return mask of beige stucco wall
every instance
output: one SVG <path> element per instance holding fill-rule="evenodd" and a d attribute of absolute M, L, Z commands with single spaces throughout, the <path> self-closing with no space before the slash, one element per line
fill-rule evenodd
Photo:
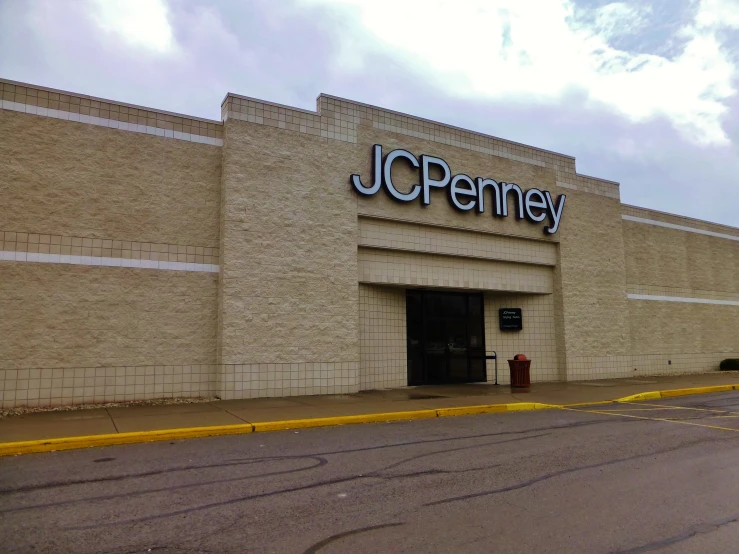
<path fill-rule="evenodd" d="M 62 404 L 127 400 L 173 396 L 213 396 L 215 383 L 216 315 L 217 280 L 215 274 L 56 264 L 0 262 L 0 296 L 1 300 L 0 341 L 3 404 Z M 80 381 L 81 375 L 91 375 L 97 379 Z"/>
<path fill-rule="evenodd" d="M 347 144 L 264 126 L 229 120 L 226 124 L 226 138 L 223 155 L 223 189 L 222 238 L 220 360 L 225 378 L 221 386 L 222 397 L 263 396 L 351 392 L 358 390 L 359 342 L 358 324 L 357 231 L 355 199 L 345 183 L 350 170 L 345 160 L 351 157 L 352 148 Z"/>
<path fill-rule="evenodd" d="M 739 356 L 739 240 L 726 237 L 739 237 L 739 230 L 727 227 L 628 206 L 623 209 L 624 215 L 637 218 L 642 221 L 623 220 L 623 234 L 626 247 L 627 291 L 632 298 L 628 301 L 631 342 L 631 373 L 655 374 L 677 372 L 698 372 L 715 370 L 722 359 Z M 665 223 L 682 227 L 689 230 L 662 227 L 649 222 Z M 694 230 L 714 233 L 722 236 L 705 235 Z"/>
<path fill-rule="evenodd" d="M 616 372 L 622 372 L 627 364 L 621 357 L 628 352 L 629 344 L 625 272 L 625 258 L 620 215 L 620 204 L 617 199 L 578 191 L 568 191 L 568 217 L 560 230 L 559 257 L 556 273 L 561 281 L 555 293 L 555 304 L 561 312 L 561 349 L 565 357 L 566 376 L 568 380 L 611 377 Z"/>
<path fill-rule="evenodd" d="M 216 363 L 217 273 L 84 265 L 76 263 L 40 263 L 37 258 L 84 256 L 104 264 L 118 260 L 218 265 L 218 224 L 221 154 L 217 147 L 0 109 L 0 166 L 4 167 L 0 187 L 0 251 L 18 256 L 18 261 L 0 261 L 0 385 L 4 406 L 116 401 L 169 396 L 209 396 L 215 393 Z"/>
<path fill-rule="evenodd" d="M 621 205 L 618 184 L 577 174 L 574 158 L 321 94 L 315 113 L 228 94 L 221 108 L 225 124 L 0 81 L 0 165 L 6 170 L 0 183 L 0 331 L 0 390 L 3 406 L 136 399 L 163 396 L 216 394 L 224 398 L 339 393 L 406 384 L 405 289 L 411 286 L 485 292 L 486 348 L 499 351 L 502 383 L 507 375 L 505 359 L 520 351 L 533 358 L 533 380 L 587 379 L 669 371 L 711 370 L 723 357 L 738 356 L 739 245 L 737 229 Z M 545 236 L 542 224 L 453 210 L 442 191 L 433 191 L 431 205 L 394 202 L 383 191 L 371 197 L 359 197 L 347 182 L 352 172 L 370 180 L 373 144 L 441 157 L 457 172 L 568 195 L 560 230 Z M 522 307 L 524 331 L 501 334 L 496 315 L 499 307 Z M 401 190 L 418 181 L 417 171 L 396 163 L 392 181 Z M 634 218 L 699 229 L 715 236 L 638 222 Z M 644 296 L 702 300 L 686 302 L 637 299 Z"/>
<path fill-rule="evenodd" d="M 543 240 L 527 240 L 516 237 L 476 231 L 462 228 L 426 225 L 393 219 L 379 219 L 360 216 L 358 221 L 359 225 L 359 245 L 363 247 L 391 250 L 399 250 L 477 259 L 484 259 L 550 266 L 556 265 L 557 255 L 556 243 Z"/>
<path fill-rule="evenodd" d="M 508 291 L 521 291 L 539 293 L 552 292 L 552 273 L 551 268 L 544 266 L 521 264 L 467 258 L 456 256 L 446 256 L 404 251 L 360 248 L 359 253 L 358 280 L 363 283 L 398 284 L 420 287 L 442 287 L 460 289 Z"/>
<path fill-rule="evenodd" d="M 679 372 L 701 372 L 715 370 L 722 359 L 739 356 L 739 305 L 713 305 L 692 303 L 640 300 L 629 300 L 629 314 L 631 325 L 632 372 L 649 374 Z"/>
<path fill-rule="evenodd" d="M 0 160 L 4 169 L 0 193 L 5 200 L 1 206 L 0 229 L 7 231 L 209 247 L 218 247 L 219 186 L 221 155 L 218 147 L 99 127 L 90 125 L 0 110 L 0 136 L 13 138 L 0 141 Z"/>
<path fill-rule="evenodd" d="M 626 249 L 627 282 L 631 292 L 661 288 L 663 294 L 686 295 L 694 291 L 701 296 L 712 293 L 739 295 L 739 241 L 721 238 L 625 220 L 622 225 Z M 690 226 L 691 221 L 686 218 L 682 225 Z"/>

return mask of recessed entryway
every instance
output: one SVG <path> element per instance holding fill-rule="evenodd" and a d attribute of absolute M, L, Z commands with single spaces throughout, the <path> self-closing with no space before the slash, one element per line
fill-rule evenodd
<path fill-rule="evenodd" d="M 408 375 L 408 385 L 436 384 L 486 381 L 483 306 L 483 295 L 479 293 L 440 292 L 425 290 L 408 290 L 406 294 Z"/>

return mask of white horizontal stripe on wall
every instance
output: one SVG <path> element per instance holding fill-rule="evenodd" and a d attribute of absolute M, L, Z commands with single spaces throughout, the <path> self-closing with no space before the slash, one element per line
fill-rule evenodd
<path fill-rule="evenodd" d="M 8 110 L 47 117 L 90 124 L 99 126 L 175 139 L 218 146 L 223 146 L 223 139 L 207 137 L 201 135 L 185 133 L 132 123 L 118 121 L 99 117 L 28 105 L 0 99 L 0 107 Z"/>
<path fill-rule="evenodd" d="M 672 302 L 695 303 L 705 304 L 724 305 L 739 306 L 739 301 L 699 298 L 680 297 L 666 296 L 648 295 L 636 294 L 627 294 L 628 299 L 635 300 L 644 300 L 655 301 Z"/>
<path fill-rule="evenodd" d="M 215 273 L 219 272 L 219 265 L 166 261 L 121 258 L 86 256 L 55 254 L 8 251 L 0 251 L 0 261 L 9 261 L 39 263 L 64 264 L 94 266 L 134 268 L 179 271 L 206 272 Z"/>
<path fill-rule="evenodd" d="M 581 185 L 576 185 L 561 181 L 556 181 L 556 185 L 560 187 L 603 196 L 616 199 L 620 199 L 620 191 L 617 187 L 609 191 L 607 186 L 603 187 L 599 189 L 594 186 L 589 187 Z"/>
<path fill-rule="evenodd" d="M 690 227 L 649 219 L 626 215 L 622 215 L 623 220 L 646 224 L 684 231 L 737 241 L 739 241 L 739 236 L 726 234 Z"/>

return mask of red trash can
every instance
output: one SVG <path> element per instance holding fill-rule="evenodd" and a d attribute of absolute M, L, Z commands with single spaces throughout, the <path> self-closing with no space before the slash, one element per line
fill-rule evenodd
<path fill-rule="evenodd" d="M 508 360 L 510 372 L 510 383 L 511 387 L 522 388 L 528 388 L 530 385 L 530 370 L 531 360 L 527 359 L 525 355 L 517 354 L 513 360 Z"/>

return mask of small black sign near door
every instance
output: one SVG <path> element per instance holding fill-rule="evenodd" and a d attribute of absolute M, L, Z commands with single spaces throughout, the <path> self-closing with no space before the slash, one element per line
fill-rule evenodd
<path fill-rule="evenodd" d="M 518 331 L 522 330 L 522 308 L 501 308 L 499 310 L 500 330 L 509 331 Z"/>

